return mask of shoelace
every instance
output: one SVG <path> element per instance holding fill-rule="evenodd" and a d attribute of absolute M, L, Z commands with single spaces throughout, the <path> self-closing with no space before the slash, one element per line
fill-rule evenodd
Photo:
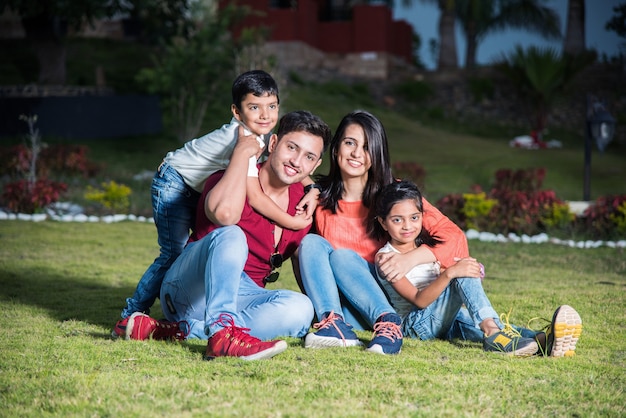
<path fill-rule="evenodd" d="M 522 335 L 510 325 L 509 318 L 512 308 L 508 313 L 504 314 L 504 313 L 500 315 L 500 321 L 503 323 L 504 327 L 501 331 L 501 332 L 510 337 L 522 337 Z"/>
<path fill-rule="evenodd" d="M 314 324 L 313 327 L 316 329 L 325 329 L 333 326 L 337 331 L 341 337 L 344 346 L 346 345 L 345 338 L 343 334 L 339 328 L 335 323 L 336 320 L 339 316 L 333 313 L 335 311 L 331 311 L 329 315 L 326 318 L 319 322 Z"/>
<path fill-rule="evenodd" d="M 552 321 L 542 317 L 535 317 L 528 320 L 526 328 L 527 328 L 532 330 L 531 323 L 535 322 L 536 321 L 541 321 L 545 323 L 545 325 L 539 328 L 539 331 L 547 332 L 549 329 Z"/>
<path fill-rule="evenodd" d="M 160 321 L 152 319 L 154 321 L 155 321 L 158 328 L 154 334 L 158 334 L 158 337 L 172 337 L 178 341 L 184 340 L 189 334 L 189 325 L 187 321 L 171 322 Z M 186 324 L 184 332 L 180 325 Z"/>
<path fill-rule="evenodd" d="M 250 328 L 240 327 L 235 325 L 232 315 L 226 313 L 222 313 L 214 323 L 215 324 L 221 325 L 224 329 L 228 329 L 228 333 L 230 334 L 230 339 L 233 343 L 238 345 L 242 343 L 248 346 L 248 347 L 261 341 L 257 338 L 249 334 Z"/>
<path fill-rule="evenodd" d="M 376 335 L 376 336 L 380 336 L 385 337 L 393 341 L 404 338 L 400 328 L 400 326 L 392 322 L 379 322 L 373 325 L 373 329 Z"/>

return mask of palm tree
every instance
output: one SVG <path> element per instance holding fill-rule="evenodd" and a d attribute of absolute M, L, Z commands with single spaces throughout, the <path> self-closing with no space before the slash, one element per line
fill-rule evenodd
<path fill-rule="evenodd" d="M 457 54 L 455 34 L 455 21 L 456 17 L 455 12 L 455 0 L 437 0 L 439 9 L 441 13 L 438 28 L 440 42 L 439 43 L 438 69 L 454 69 L 458 68 Z"/>
<path fill-rule="evenodd" d="M 560 21 L 557 13 L 552 9 L 543 5 L 544 0 L 498 0 L 494 1 L 474 0 L 456 0 L 456 15 L 461 25 L 467 41 L 466 60 L 465 67 L 469 69 L 474 68 L 476 64 L 476 55 L 479 44 L 487 35 L 496 33 L 510 28 L 530 30 L 548 39 L 561 39 Z"/>
<path fill-rule="evenodd" d="M 565 53 L 560 55 L 554 48 L 543 48 L 531 47 L 525 50 L 519 44 L 512 53 L 503 56 L 502 61 L 495 65 L 497 69 L 510 80 L 517 93 L 517 99 L 525 108 L 531 120 L 533 130 L 539 134 L 544 131 L 547 126 L 547 119 L 556 100 L 563 96 L 573 78 L 586 67 L 595 61 L 595 53 L 586 51 L 580 54 L 573 55 Z"/>
<path fill-rule="evenodd" d="M 564 42 L 563 51 L 572 54 L 577 54 L 582 52 L 586 49 L 585 46 L 585 0 L 569 0 L 568 4 L 567 23 L 567 27 Z"/>
<path fill-rule="evenodd" d="M 528 29 L 545 37 L 558 39 L 561 37 L 559 17 L 555 11 L 542 5 L 546 0 L 420 0 L 424 3 L 437 3 L 441 14 L 439 24 L 439 37 L 440 38 L 438 69 L 457 68 L 456 46 L 454 33 L 455 27 L 455 19 L 459 21 L 466 38 L 467 43 L 465 68 L 474 68 L 476 64 L 476 54 L 480 43 L 486 36 L 509 28 Z M 403 0 L 404 5 L 410 4 L 413 0 Z"/>

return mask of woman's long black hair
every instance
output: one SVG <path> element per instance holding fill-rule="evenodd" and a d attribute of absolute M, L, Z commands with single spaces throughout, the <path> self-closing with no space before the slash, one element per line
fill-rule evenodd
<path fill-rule="evenodd" d="M 405 200 L 411 200 L 415 202 L 417 209 L 424 214 L 422 195 L 418 187 L 412 181 L 403 180 L 401 181 L 396 181 L 386 186 L 380 191 L 375 208 L 376 216 L 382 219 L 386 218 L 394 205 Z M 422 224 L 422 229 L 415 241 L 418 247 L 423 244 L 432 247 L 442 243 L 438 236 L 432 235 Z M 377 221 L 374 235 L 378 238 L 382 236 L 387 236 L 387 233 Z"/>
<path fill-rule="evenodd" d="M 388 148 L 387 135 L 381 122 L 369 112 L 361 110 L 356 110 L 343 117 L 330 144 L 330 174 L 317 177 L 317 183 L 323 187 L 320 197 L 320 205 L 336 214 L 338 206 L 338 201 L 342 199 L 344 188 L 337 157 L 339 148 L 344 138 L 346 129 L 349 125 L 358 125 L 362 127 L 371 161 L 371 166 L 368 172 L 368 179 L 362 197 L 363 205 L 369 209 L 370 213 L 368 217 L 366 227 L 369 234 L 373 233 L 376 223 L 374 209 L 378 192 L 385 185 L 393 181 Z"/>

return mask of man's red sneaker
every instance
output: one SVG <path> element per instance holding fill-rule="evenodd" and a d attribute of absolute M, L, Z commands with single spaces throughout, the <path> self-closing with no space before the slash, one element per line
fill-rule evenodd
<path fill-rule="evenodd" d="M 286 342 L 281 340 L 269 341 L 265 342 L 249 334 L 250 329 L 235 326 L 232 316 L 228 314 L 221 314 L 216 323 L 224 327 L 224 328 L 213 335 L 209 338 L 204 359 L 211 360 L 216 357 L 226 356 L 237 357 L 246 360 L 256 360 L 270 358 L 286 350 L 287 346 Z"/>
<path fill-rule="evenodd" d="M 156 340 L 174 340 L 179 341 L 184 339 L 188 334 L 181 329 L 181 322 L 170 322 L 157 320 L 143 313 L 138 312 L 131 315 L 128 319 L 125 335 L 126 339 L 141 340 L 153 339 Z"/>

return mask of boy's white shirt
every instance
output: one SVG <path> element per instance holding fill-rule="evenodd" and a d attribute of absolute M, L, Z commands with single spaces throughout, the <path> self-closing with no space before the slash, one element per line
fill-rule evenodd
<path fill-rule="evenodd" d="M 426 287 L 440 275 L 440 262 L 430 262 L 430 263 L 420 264 L 415 266 L 407 273 L 406 277 L 411 283 L 415 287 L 420 290 Z M 409 302 L 397 293 L 391 284 L 386 280 L 379 276 L 379 281 L 382 285 L 389 296 L 390 302 L 398 314 L 403 318 L 413 309 L 417 307 Z M 388 242 L 377 253 L 400 252 Z"/>
<path fill-rule="evenodd" d="M 229 123 L 224 125 L 220 128 L 210 132 L 205 135 L 189 141 L 179 148 L 166 154 L 164 161 L 174 168 L 181 176 L 186 184 L 198 192 L 202 192 L 206 179 L 215 172 L 226 169 L 230 161 L 231 156 L 238 139 L 238 129 L 240 122 L 233 117 Z M 258 177 L 257 161 L 255 157 L 251 157 L 248 172 L 249 176 Z M 260 146 L 265 147 L 263 136 L 256 136 Z M 244 127 L 247 135 L 251 132 Z"/>
<path fill-rule="evenodd" d="M 257 162 L 258 162 L 257 158 L 253 156 L 254 157 L 250 157 L 248 171 L 248 177 L 258 177 L 258 171 Z M 265 149 L 265 143 L 263 137 L 256 135 L 256 139 L 262 149 Z M 244 136 L 252 135 L 252 133 L 244 124 L 240 122 L 244 129 Z"/>

